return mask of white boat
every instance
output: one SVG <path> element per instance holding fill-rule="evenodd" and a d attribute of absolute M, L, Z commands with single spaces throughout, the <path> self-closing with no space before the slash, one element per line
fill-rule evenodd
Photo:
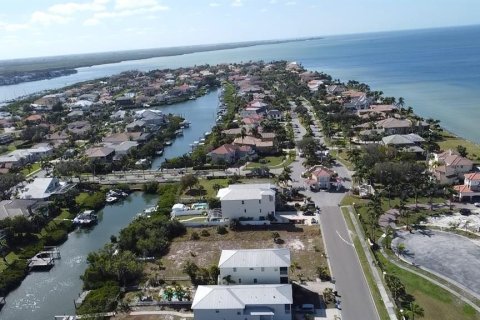
<path fill-rule="evenodd" d="M 92 210 L 88 210 L 78 215 L 74 218 L 73 223 L 78 225 L 81 226 L 88 226 L 96 223 L 98 219 L 98 218 L 94 211 Z"/>
<path fill-rule="evenodd" d="M 109 203 L 113 203 L 119 200 L 117 199 L 119 198 L 112 196 L 110 196 L 106 198 L 106 202 Z"/>
<path fill-rule="evenodd" d="M 164 143 L 166 146 L 171 146 L 172 145 L 172 141 L 169 140 Z"/>

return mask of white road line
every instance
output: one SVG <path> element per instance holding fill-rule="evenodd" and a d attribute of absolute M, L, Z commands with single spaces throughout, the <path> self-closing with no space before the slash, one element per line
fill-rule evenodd
<path fill-rule="evenodd" d="M 338 231 L 337 229 L 336 232 L 340 239 L 348 245 L 352 246 L 353 247 L 355 246 L 350 242 L 346 240 L 342 237 Z"/>

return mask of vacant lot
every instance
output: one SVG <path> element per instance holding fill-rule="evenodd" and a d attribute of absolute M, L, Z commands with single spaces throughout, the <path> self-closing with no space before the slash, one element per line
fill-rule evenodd
<path fill-rule="evenodd" d="M 161 259 L 164 269 L 159 271 L 159 276 L 168 278 L 186 276 L 182 272 L 182 267 L 186 261 L 190 260 L 202 267 L 208 267 L 212 265 L 217 265 L 222 249 L 243 249 L 283 247 L 291 249 L 292 262 L 295 266 L 290 275 L 292 281 L 300 278 L 313 281 L 316 277 L 317 266 L 326 265 L 326 261 L 324 257 L 323 244 L 318 226 L 308 226 L 296 227 L 290 224 L 289 226 L 262 228 L 237 231 L 229 231 L 223 235 L 218 234 L 215 228 L 189 229 L 185 236 L 175 239 L 172 243 L 168 254 Z M 280 244 L 274 243 L 272 235 L 276 231 L 284 242 Z M 191 240 L 191 236 L 194 231 L 201 237 L 197 240 Z"/>

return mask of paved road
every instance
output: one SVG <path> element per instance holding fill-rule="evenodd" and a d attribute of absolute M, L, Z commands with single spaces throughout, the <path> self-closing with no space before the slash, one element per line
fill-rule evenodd
<path fill-rule="evenodd" d="M 373 301 L 354 247 L 351 239 L 344 219 L 339 207 L 322 207 L 320 216 L 324 240 L 327 248 L 328 257 L 336 283 L 337 290 L 341 296 L 342 316 L 342 320 L 372 320 L 379 319 Z"/>
<path fill-rule="evenodd" d="M 312 192 L 307 189 L 304 194 L 312 199 L 321 210 L 320 217 L 320 223 L 322 227 L 323 237 L 326 246 L 326 250 L 333 277 L 336 279 L 336 284 L 337 290 L 341 296 L 342 320 L 374 320 L 379 319 L 373 300 L 354 247 L 344 218 L 338 205 L 344 197 L 345 193 L 320 191 L 321 192 Z M 301 186 L 305 187 L 301 174 L 305 169 L 302 164 L 304 159 L 297 157 L 297 160 L 293 162 L 291 166 L 292 170 L 293 186 L 297 187 Z M 344 185 L 348 190 L 351 186 L 351 173 L 340 163 L 336 162 L 333 168 L 342 178 L 346 178 Z M 300 140 L 307 131 L 299 124 L 297 117 L 293 117 L 292 124 L 297 124 L 299 128 L 298 133 L 295 133 L 295 141 Z M 320 132 L 315 130 L 314 134 L 323 144 L 323 139 Z"/>

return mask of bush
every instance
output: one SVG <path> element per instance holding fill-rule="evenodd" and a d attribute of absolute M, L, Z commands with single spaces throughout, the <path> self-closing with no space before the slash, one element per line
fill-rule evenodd
<path fill-rule="evenodd" d="M 159 183 L 156 181 L 150 181 L 152 182 L 148 182 L 143 185 L 142 189 L 145 193 L 150 194 L 156 194 L 158 191 Z"/>
<path fill-rule="evenodd" d="M 194 231 L 195 232 L 192 232 L 190 236 L 190 240 L 194 240 L 195 241 L 200 239 L 199 235 L 198 233 Z"/>
<path fill-rule="evenodd" d="M 227 229 L 223 226 L 217 226 L 216 230 L 218 234 L 223 235 L 227 233 L 228 232 Z"/>
<path fill-rule="evenodd" d="M 203 229 L 200 234 L 202 237 L 206 237 L 210 236 L 210 234 L 208 230 L 204 229 Z"/>
<path fill-rule="evenodd" d="M 105 202 L 105 193 L 100 191 L 98 191 L 93 193 L 93 194 L 88 196 L 84 199 L 83 203 L 80 203 L 80 207 L 81 206 L 86 209 L 97 210 L 101 209 L 104 206 Z"/>
<path fill-rule="evenodd" d="M 117 305 L 117 298 L 120 292 L 120 287 L 113 283 L 107 283 L 106 285 L 98 289 L 93 290 L 89 293 L 84 301 L 81 305 L 77 310 L 77 314 L 89 314 L 96 313 L 109 312 L 115 310 Z"/>
<path fill-rule="evenodd" d="M 52 246 L 57 245 L 62 243 L 68 239 L 68 234 L 66 230 L 60 229 L 56 229 L 49 231 L 47 235 L 44 237 L 45 243 L 45 245 L 50 246 Z"/>
<path fill-rule="evenodd" d="M 17 260 L 11 264 L 4 270 L 0 274 L 0 292 L 6 293 L 12 290 L 18 286 L 22 281 L 27 274 L 27 264 L 26 260 Z"/>

